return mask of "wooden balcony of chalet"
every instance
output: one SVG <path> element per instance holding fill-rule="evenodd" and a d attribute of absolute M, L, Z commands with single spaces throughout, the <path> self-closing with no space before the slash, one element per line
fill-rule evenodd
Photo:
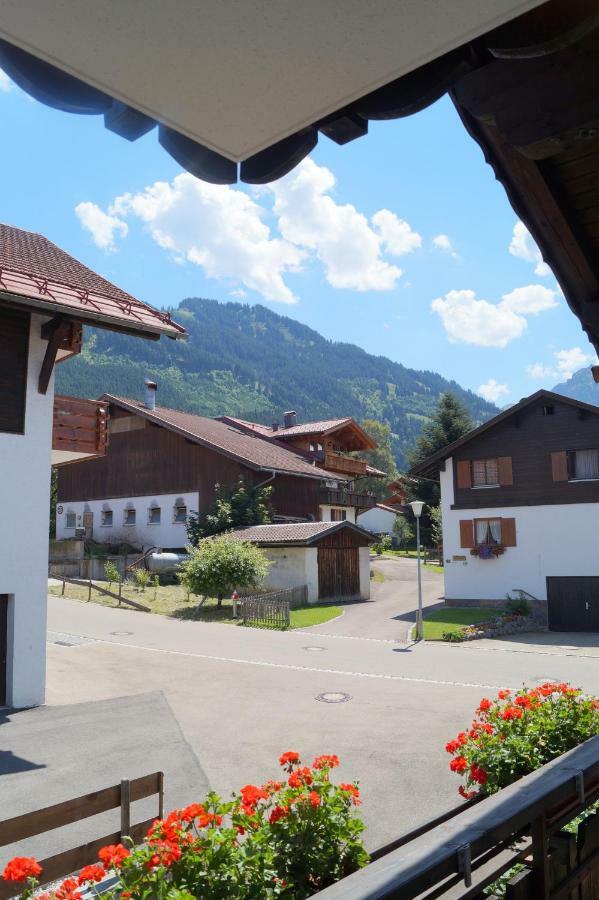
<path fill-rule="evenodd" d="M 57 395 L 54 400 L 52 443 L 52 465 L 59 465 L 84 458 L 104 456 L 108 442 L 108 408 L 107 403 Z"/>
<path fill-rule="evenodd" d="M 323 487 L 319 493 L 319 503 L 322 505 L 327 505 L 343 507 L 355 507 L 361 511 L 372 508 L 376 503 L 376 499 L 374 494 L 370 492 L 361 492 L 349 491 L 341 489 L 334 489 Z"/>
<path fill-rule="evenodd" d="M 324 455 L 324 462 L 323 467 L 328 470 L 334 472 L 355 477 L 366 475 L 367 461 L 359 459 L 337 451 L 329 451 L 328 449 Z"/>

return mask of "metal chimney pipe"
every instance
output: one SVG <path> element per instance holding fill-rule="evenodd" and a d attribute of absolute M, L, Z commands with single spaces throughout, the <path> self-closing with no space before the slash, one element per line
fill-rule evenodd
<path fill-rule="evenodd" d="M 297 415 L 295 411 L 286 411 L 284 414 L 284 427 L 289 428 L 295 426 L 297 421 Z"/>
<path fill-rule="evenodd" d="M 147 409 L 154 411 L 156 404 L 156 399 L 157 383 L 146 379 L 144 383 L 145 385 L 144 404 Z"/>

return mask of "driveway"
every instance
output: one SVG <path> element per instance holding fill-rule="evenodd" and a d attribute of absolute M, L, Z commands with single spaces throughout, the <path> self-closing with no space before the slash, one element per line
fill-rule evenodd
<path fill-rule="evenodd" d="M 417 562 L 409 558 L 374 557 L 371 561 L 371 567 L 385 578 L 383 582 L 371 580 L 371 600 L 344 604 L 344 616 L 310 628 L 310 632 L 351 637 L 393 641 L 407 643 L 409 630 L 416 619 L 417 599 Z M 422 568 L 423 606 L 429 608 L 441 603 L 444 591 L 443 574 Z"/>

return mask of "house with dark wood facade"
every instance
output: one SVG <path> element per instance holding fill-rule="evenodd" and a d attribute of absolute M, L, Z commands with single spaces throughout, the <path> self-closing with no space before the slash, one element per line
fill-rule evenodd
<path fill-rule="evenodd" d="M 0 500 L 4 514 L 0 522 L 0 706 L 28 707 L 44 702 L 48 555 L 48 519 L 51 465 L 99 457 L 106 452 L 108 429 L 107 403 L 54 396 L 54 367 L 80 351 L 83 323 L 158 340 L 162 334 L 176 339 L 186 332 L 167 315 L 144 304 L 97 275 L 41 235 L 0 224 Z"/>
<path fill-rule="evenodd" d="M 599 568 L 597 546 L 599 523 L 599 408 L 542 389 L 477 428 L 412 469 L 411 475 L 440 480 L 442 509 L 446 601 L 456 604 L 465 601 L 493 601 L 503 604 L 507 595 L 523 591 L 548 605 L 549 627 L 555 630 L 599 631 Z"/>
<path fill-rule="evenodd" d="M 81 533 L 101 542 L 126 542 L 137 547 L 183 548 L 187 541 L 185 526 L 189 512 L 204 514 L 214 502 L 215 486 L 233 487 L 241 478 L 250 485 L 270 485 L 276 521 L 355 521 L 356 512 L 374 504 L 373 495 L 352 489 L 356 474 L 376 472 L 362 460 L 349 456 L 349 450 L 374 447 L 374 443 L 352 419 L 339 420 L 336 428 L 330 422 L 328 432 L 339 436 L 328 438 L 319 422 L 304 426 L 313 436 L 306 447 L 278 437 L 280 431 L 227 417 L 212 419 L 156 406 L 156 384 L 147 381 L 144 403 L 106 394 L 101 398 L 110 413 L 109 446 L 104 457 L 59 467 L 56 536 L 63 539 Z M 330 439 L 335 449 L 324 449 Z"/>

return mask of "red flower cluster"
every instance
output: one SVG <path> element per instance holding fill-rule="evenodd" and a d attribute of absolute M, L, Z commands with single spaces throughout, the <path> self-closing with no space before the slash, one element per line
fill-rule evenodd
<path fill-rule="evenodd" d="M 289 817 L 290 812 L 288 807 L 277 805 L 273 809 L 270 815 L 269 820 L 271 825 L 282 819 Z"/>
<path fill-rule="evenodd" d="M 344 783 L 339 785 L 340 789 L 345 792 L 351 795 L 353 804 L 357 806 L 361 804 L 360 796 L 360 792 L 358 788 L 353 784 L 349 783 Z"/>
<path fill-rule="evenodd" d="M 42 870 L 38 862 L 33 857 L 14 857 L 6 866 L 3 872 L 3 880 L 8 881 L 22 882 L 30 878 L 36 878 L 41 874 Z"/>
<path fill-rule="evenodd" d="M 318 770 L 323 769 L 331 769 L 339 766 L 340 762 L 338 756 L 333 754 L 329 755 L 325 754 L 316 757 L 313 762 L 313 768 Z"/>
<path fill-rule="evenodd" d="M 308 786 L 312 784 L 313 778 L 311 770 L 307 767 L 303 767 L 292 772 L 288 780 L 289 787 L 296 788 L 304 785 Z"/>
<path fill-rule="evenodd" d="M 464 772 L 468 769 L 468 762 L 464 756 L 460 755 L 451 760 L 449 766 L 451 771 L 455 772 L 460 774 Z"/>
<path fill-rule="evenodd" d="M 126 858 L 130 856 L 131 851 L 120 844 L 114 845 L 107 845 L 98 852 L 98 857 L 103 864 L 106 870 L 119 869 Z"/>
<path fill-rule="evenodd" d="M 296 751 L 287 751 L 282 754 L 279 759 L 280 765 L 284 767 L 287 766 L 291 766 L 300 762 L 300 754 Z"/>

